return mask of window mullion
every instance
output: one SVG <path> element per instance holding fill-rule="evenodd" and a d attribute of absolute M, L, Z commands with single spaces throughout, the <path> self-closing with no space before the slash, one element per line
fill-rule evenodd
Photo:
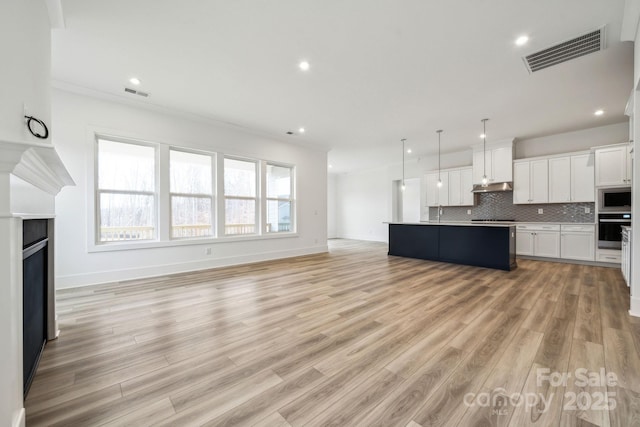
<path fill-rule="evenodd" d="M 215 194 L 217 198 L 216 209 L 216 236 L 220 237 L 225 235 L 225 212 L 226 200 L 224 190 L 224 155 L 219 152 L 216 156 L 216 163 L 215 174 L 216 178 L 215 183 L 216 187 Z"/>
<path fill-rule="evenodd" d="M 261 234 L 267 234 L 267 202 L 266 198 L 267 194 L 267 185 L 266 174 L 267 172 L 266 161 L 259 162 L 260 168 L 260 177 L 259 194 L 260 196 L 258 204 L 259 204 L 260 218 L 260 226 Z"/>
<path fill-rule="evenodd" d="M 169 146 L 161 145 L 158 151 L 158 175 L 156 191 L 157 195 L 158 213 L 158 239 L 162 241 L 166 241 L 170 240 L 171 219 L 170 184 L 170 174 L 169 169 L 170 165 L 169 156 Z"/>

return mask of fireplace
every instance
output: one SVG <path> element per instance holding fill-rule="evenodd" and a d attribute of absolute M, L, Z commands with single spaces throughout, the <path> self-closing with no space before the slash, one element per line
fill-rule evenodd
<path fill-rule="evenodd" d="M 55 229 L 54 225 L 55 209 L 55 198 L 64 186 L 74 184 L 52 143 L 11 141 L 0 138 L 0 343 L 0 425 L 25 426 L 24 398 L 35 373 L 42 348 L 46 341 L 57 338 L 57 325 L 55 313 L 55 290 L 54 251 Z"/>
<path fill-rule="evenodd" d="M 48 247 L 49 243 L 48 234 L 48 219 L 36 219 L 23 221 L 23 388 L 23 393 L 26 397 L 36 372 L 38 364 L 48 337 L 47 333 L 49 320 L 48 309 L 49 252 Z"/>

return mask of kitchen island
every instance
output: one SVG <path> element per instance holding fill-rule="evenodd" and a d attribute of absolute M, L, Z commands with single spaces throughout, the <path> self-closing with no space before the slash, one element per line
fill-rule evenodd
<path fill-rule="evenodd" d="M 389 255 L 460 264 L 504 270 L 509 271 L 517 267 L 515 252 L 515 223 L 441 222 L 396 223 L 389 223 Z"/>

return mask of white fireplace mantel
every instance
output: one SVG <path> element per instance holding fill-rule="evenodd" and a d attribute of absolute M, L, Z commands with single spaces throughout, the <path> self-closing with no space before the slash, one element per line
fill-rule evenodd
<path fill-rule="evenodd" d="M 48 193 L 55 196 L 65 186 L 76 185 L 57 153 L 54 146 L 49 143 L 23 142 L 0 140 L 0 174 L 12 174 Z"/>

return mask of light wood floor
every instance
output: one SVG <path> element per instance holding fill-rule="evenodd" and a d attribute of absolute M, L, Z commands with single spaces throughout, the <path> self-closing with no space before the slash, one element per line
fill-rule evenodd
<path fill-rule="evenodd" d="M 62 335 L 47 346 L 26 405 L 28 426 L 50 425 L 71 426 L 125 425 L 356 426 L 521 426 L 530 425 L 623 426 L 640 425 L 640 322 L 627 316 L 629 294 L 617 269 L 521 260 L 517 271 L 506 272 L 386 256 L 387 245 L 340 240 L 331 242 L 331 253 L 272 262 L 57 292 Z M 618 385 L 579 386 L 572 376 L 565 385 L 551 386 L 547 380 L 538 385 L 537 373 L 543 368 L 562 373 L 584 368 L 593 373 L 603 368 L 618 375 Z M 503 399 L 515 393 L 539 393 L 550 403 L 529 408 Z M 586 399 L 595 403 L 607 392 L 616 393 L 614 411 L 596 410 Z M 497 407 L 464 404 L 476 402 L 470 394 L 495 397 Z M 571 410 L 571 393 L 583 393 L 581 403 Z"/>

